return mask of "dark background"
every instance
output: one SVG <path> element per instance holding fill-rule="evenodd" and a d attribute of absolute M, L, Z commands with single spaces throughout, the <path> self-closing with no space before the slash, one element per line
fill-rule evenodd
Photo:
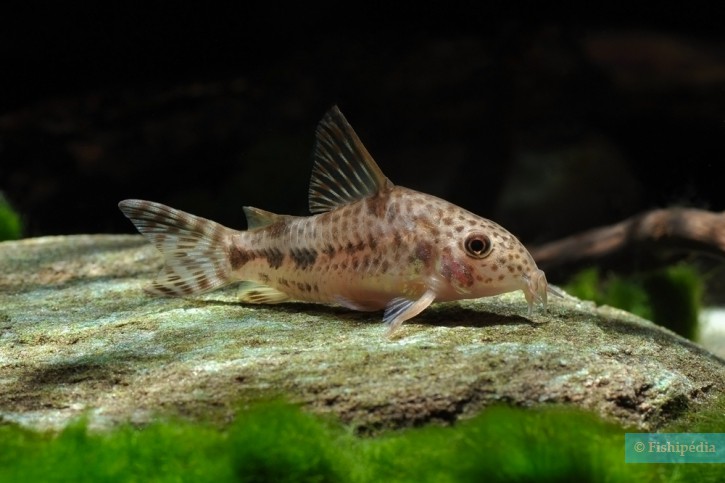
<path fill-rule="evenodd" d="M 396 183 L 443 197 L 502 224 L 528 243 L 538 243 L 620 219 L 650 208 L 677 205 L 722 210 L 725 205 L 722 170 L 725 151 L 725 15 L 719 4 L 605 9 L 582 3 L 551 10 L 505 7 L 500 4 L 419 2 L 391 8 L 382 3 L 332 4 L 326 8 L 236 2 L 233 7 L 168 3 L 158 6 L 40 6 L 22 3 L 3 6 L 0 89 L 0 191 L 23 216 L 26 236 L 134 231 L 115 206 L 120 199 L 135 197 L 155 200 L 243 229 L 243 204 L 291 214 L 304 214 L 315 125 L 331 105 L 338 104 L 385 172 Z"/>

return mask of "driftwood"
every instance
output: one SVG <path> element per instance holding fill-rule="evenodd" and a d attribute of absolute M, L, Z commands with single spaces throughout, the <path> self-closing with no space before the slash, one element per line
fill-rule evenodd
<path fill-rule="evenodd" d="M 711 255 L 725 260 L 725 214 L 696 209 L 673 208 L 655 210 L 637 215 L 610 226 L 596 228 L 556 241 L 536 247 L 532 247 L 530 251 L 540 268 L 561 276 L 585 265 L 595 264 L 620 269 L 624 266 L 626 270 L 652 268 L 693 253 Z"/>

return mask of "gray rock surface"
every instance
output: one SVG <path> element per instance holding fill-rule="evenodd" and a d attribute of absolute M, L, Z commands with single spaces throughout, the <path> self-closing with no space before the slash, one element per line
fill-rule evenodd
<path fill-rule="evenodd" d="M 93 427 L 102 428 L 124 421 L 143 423 L 161 414 L 226 422 L 245 401 L 281 395 L 318 413 L 331 413 L 364 432 L 434 422 L 448 422 L 475 414 L 488 404 L 503 403 L 527 406 L 561 403 L 594 409 L 604 416 L 643 429 L 654 429 L 685 411 L 696 409 L 725 389 L 725 362 L 697 345 L 631 314 L 569 298 L 553 300 L 548 313 L 538 312 L 529 321 L 521 292 L 468 302 L 437 304 L 404 325 L 396 339 L 386 340 L 380 315 L 298 302 L 268 307 L 236 304 L 237 286 L 192 299 L 153 298 L 140 290 L 160 269 L 161 256 L 139 236 L 91 235 L 30 239 L 0 244 L 0 419 L 36 428 L 58 428 L 85 414 Z"/>

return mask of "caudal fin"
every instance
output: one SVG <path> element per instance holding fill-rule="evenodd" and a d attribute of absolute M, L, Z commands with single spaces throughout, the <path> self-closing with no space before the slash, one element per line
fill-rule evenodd
<path fill-rule="evenodd" d="M 207 292 L 232 282 L 228 251 L 234 231 L 219 224 L 155 202 L 131 199 L 119 202 L 119 207 L 126 217 L 130 219 L 138 230 L 142 234 L 162 252 L 165 260 L 165 265 L 153 283 L 145 289 L 149 293 L 167 296 L 183 296 Z"/>

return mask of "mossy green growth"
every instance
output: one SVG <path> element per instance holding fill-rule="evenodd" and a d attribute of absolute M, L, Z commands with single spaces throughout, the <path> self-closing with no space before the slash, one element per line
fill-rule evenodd
<path fill-rule="evenodd" d="M 703 296 L 703 283 L 696 269 L 686 264 L 680 264 L 649 272 L 635 274 L 626 278 L 611 274 L 602 276 L 596 266 L 579 272 L 566 286 L 565 290 L 578 298 L 592 300 L 598 304 L 605 304 L 628 311 L 668 328 L 681 335 L 690 339 L 695 339 L 698 325 L 698 318 Z"/>
<path fill-rule="evenodd" d="M 647 474 L 641 468 L 629 467 L 624 463 L 624 432 L 617 426 L 605 423 L 593 415 L 576 410 L 557 408 L 538 410 L 525 410 L 494 406 L 473 420 L 464 422 L 453 428 L 428 427 L 385 436 L 368 442 L 368 455 L 377 471 L 374 477 L 384 481 L 574 481 L 627 481 Z"/>
<path fill-rule="evenodd" d="M 16 213 L 5 199 L 0 192 L 0 241 L 9 240 L 13 240 L 21 238 L 22 232 L 22 226 L 20 216 Z"/>
<path fill-rule="evenodd" d="M 367 482 L 390 481 L 409 482 L 532 481 L 713 481 L 721 474 L 717 465 L 628 465 L 624 463 L 624 429 L 583 411 L 559 408 L 521 409 L 502 407 L 489 408 L 477 417 L 450 427 L 431 426 L 387 433 L 373 437 L 356 436 L 348 429 L 284 403 L 272 402 L 259 404 L 240 412 L 232 426 L 221 430 L 207 424 L 175 421 L 159 422 L 140 428 L 128 425 L 106 433 L 89 433 L 83 421 L 57 434 L 33 432 L 9 425 L 0 427 L 0 481 L 52 481 L 97 482 L 124 481 L 263 482 L 269 481 L 332 482 Z M 689 430 L 724 430 L 722 413 L 689 421 Z M 714 411 L 722 410 L 724 398 Z"/>
<path fill-rule="evenodd" d="M 725 394 L 721 394 L 704 410 L 688 412 L 682 417 L 662 428 L 659 432 L 664 433 L 725 433 Z M 686 464 L 678 465 L 672 464 L 652 465 L 653 481 L 665 481 L 673 483 L 706 482 L 723 482 L 724 465 L 716 463 L 710 464 Z"/>
<path fill-rule="evenodd" d="M 660 432 L 695 432 L 718 433 L 725 433 L 725 392 L 716 398 L 705 409 L 686 413 L 681 417 L 662 428 Z"/>

